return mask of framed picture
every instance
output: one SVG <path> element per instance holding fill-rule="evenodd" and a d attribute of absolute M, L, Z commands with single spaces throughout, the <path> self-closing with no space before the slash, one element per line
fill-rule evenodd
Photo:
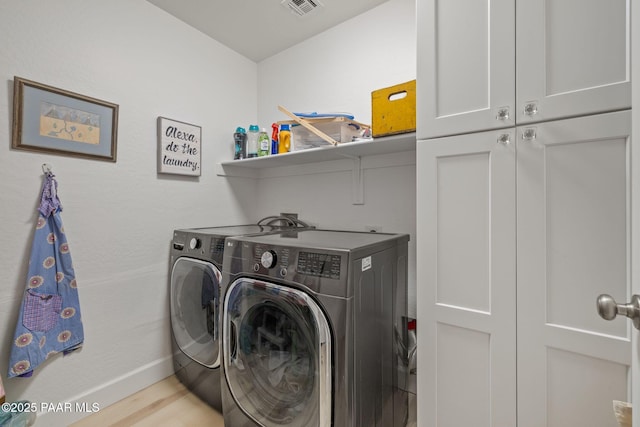
<path fill-rule="evenodd" d="M 201 128 L 202 127 L 162 117 L 158 117 L 158 172 L 161 173 L 195 176 L 201 176 Z"/>
<path fill-rule="evenodd" d="M 12 147 L 16 149 L 42 152 L 115 162 L 116 158 L 118 112 L 118 105 L 21 78 L 16 76 L 14 80 L 14 102 Z"/>

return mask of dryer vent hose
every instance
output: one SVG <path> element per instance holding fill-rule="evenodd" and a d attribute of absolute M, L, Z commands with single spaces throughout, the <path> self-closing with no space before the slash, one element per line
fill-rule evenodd
<path fill-rule="evenodd" d="M 316 228 L 311 226 L 305 222 L 295 218 L 284 216 L 268 216 L 261 219 L 257 222 L 257 225 L 269 225 L 271 226 L 276 225 L 281 226 L 284 224 L 289 227 L 302 228 Z"/>

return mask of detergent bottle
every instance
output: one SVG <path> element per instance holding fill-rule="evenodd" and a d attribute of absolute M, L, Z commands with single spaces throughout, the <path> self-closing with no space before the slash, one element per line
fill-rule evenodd
<path fill-rule="evenodd" d="M 246 131 L 243 127 L 238 127 L 233 135 L 234 139 L 234 160 L 244 159 L 246 156 L 246 150 L 247 136 Z"/>
<path fill-rule="evenodd" d="M 280 129 L 279 136 L 279 142 L 278 153 L 280 154 L 289 152 L 291 148 L 291 135 L 290 128 L 288 124 L 282 124 Z"/>
<path fill-rule="evenodd" d="M 258 139 L 258 143 L 259 147 L 258 154 L 259 157 L 268 156 L 270 152 L 271 141 L 267 133 L 265 128 L 262 128 L 261 132 L 259 134 Z"/>
<path fill-rule="evenodd" d="M 277 123 L 273 123 L 272 126 L 271 147 L 271 154 L 273 155 L 278 154 L 278 150 L 279 138 L 278 133 L 279 127 Z"/>
<path fill-rule="evenodd" d="M 257 157 L 259 148 L 258 141 L 259 131 L 259 127 L 256 125 L 250 125 L 248 134 L 247 145 L 247 150 L 246 157 L 249 158 Z"/>

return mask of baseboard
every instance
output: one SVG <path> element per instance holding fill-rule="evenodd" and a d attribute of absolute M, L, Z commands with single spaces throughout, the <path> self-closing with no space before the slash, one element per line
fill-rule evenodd
<path fill-rule="evenodd" d="M 172 357 L 168 357 L 154 361 L 137 369 L 71 398 L 56 408 L 51 408 L 47 411 L 39 412 L 37 418 L 36 425 L 44 425 L 54 427 L 65 427 L 108 406 L 169 376 L 174 373 Z"/>

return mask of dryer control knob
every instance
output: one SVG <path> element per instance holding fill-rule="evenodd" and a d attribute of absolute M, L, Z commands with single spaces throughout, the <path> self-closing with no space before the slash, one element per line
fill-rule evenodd
<path fill-rule="evenodd" d="M 199 248 L 201 245 L 201 240 L 195 237 L 190 240 L 189 245 L 190 249 L 193 250 Z"/>
<path fill-rule="evenodd" d="M 271 250 L 267 250 L 269 251 L 264 252 L 261 257 L 261 263 L 264 267 L 268 269 L 272 268 L 276 265 L 277 261 L 277 257 L 275 252 Z"/>

